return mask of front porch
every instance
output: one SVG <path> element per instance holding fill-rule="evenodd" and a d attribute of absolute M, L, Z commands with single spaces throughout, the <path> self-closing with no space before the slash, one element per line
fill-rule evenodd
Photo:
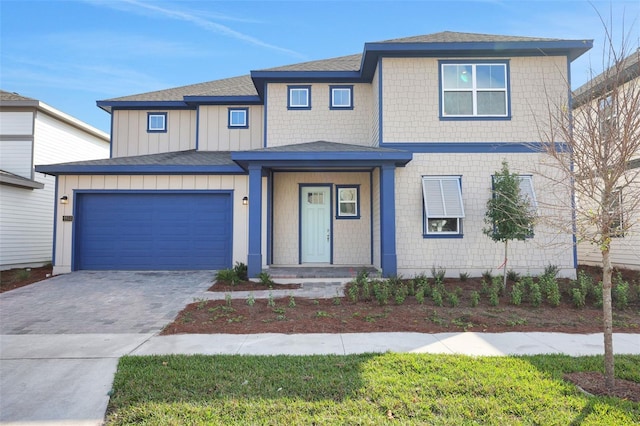
<path fill-rule="evenodd" d="M 257 277 L 264 267 L 274 264 L 301 264 L 300 269 L 287 273 L 299 275 L 338 274 L 343 278 L 356 276 L 359 270 L 349 270 L 349 264 L 370 264 L 384 276 L 396 276 L 397 268 L 396 244 L 395 167 L 404 167 L 412 158 L 412 153 L 393 149 L 319 141 L 314 142 L 232 153 L 232 160 L 249 172 L 249 191 L 248 252 L 247 261 L 249 277 Z M 347 186 L 353 195 L 366 188 L 363 199 L 368 197 L 360 223 L 366 226 L 365 231 L 354 229 L 356 221 L 340 220 L 341 212 L 355 219 L 361 218 L 360 211 L 349 205 L 347 200 L 334 206 L 332 200 L 337 200 L 338 191 Z M 311 256 L 308 247 L 317 246 L 321 241 L 327 242 L 321 256 Z M 309 221 L 304 225 L 305 218 L 315 217 L 319 205 L 325 205 L 319 215 L 332 218 L 327 221 Z M 368 242 L 358 245 L 341 228 L 350 229 Z M 346 186 L 341 180 L 347 174 L 359 173 L 368 177 L 368 182 L 353 177 Z M 294 177 L 287 185 L 276 188 L 274 182 L 284 183 L 283 173 Z M 302 236 L 317 231 L 308 245 Z M 318 263 L 333 266 L 317 269 L 307 264 Z M 311 209 L 308 204 L 315 210 L 306 217 L 304 209 Z M 351 252 L 355 246 L 366 253 Z M 323 175 L 317 178 L 310 178 L 314 173 Z M 334 240 L 334 232 L 341 240 Z M 281 237 L 286 234 L 285 244 Z"/>

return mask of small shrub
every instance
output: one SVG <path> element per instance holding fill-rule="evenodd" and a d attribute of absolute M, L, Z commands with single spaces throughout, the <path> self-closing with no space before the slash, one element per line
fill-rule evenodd
<path fill-rule="evenodd" d="M 350 282 L 347 287 L 347 295 L 350 301 L 354 303 L 358 302 L 358 298 L 359 292 L 360 290 L 357 282 Z"/>
<path fill-rule="evenodd" d="M 225 296 L 225 303 L 227 306 L 231 306 L 232 302 L 232 297 L 230 293 L 226 293 Z"/>
<path fill-rule="evenodd" d="M 22 269 L 18 270 L 15 276 L 17 280 L 25 280 L 31 277 L 31 269 L 27 268 L 28 269 Z"/>
<path fill-rule="evenodd" d="M 248 279 L 248 270 L 247 265 L 241 262 L 236 262 L 234 267 L 233 269 L 240 281 L 245 281 Z"/>
<path fill-rule="evenodd" d="M 233 269 L 221 269 L 216 274 L 216 281 L 224 282 L 234 286 L 237 285 L 240 280 L 235 270 Z"/>
<path fill-rule="evenodd" d="M 447 293 L 447 300 L 450 307 L 454 307 L 458 306 L 459 302 L 459 298 L 457 294 L 454 292 L 451 292 Z"/>
<path fill-rule="evenodd" d="M 336 295 L 333 299 L 333 304 L 337 306 L 341 305 L 342 298 L 338 290 L 336 290 Z"/>
<path fill-rule="evenodd" d="M 255 297 L 252 291 L 251 294 L 250 292 L 246 301 L 247 305 L 251 307 L 253 307 L 255 304 Z"/>
<path fill-rule="evenodd" d="M 505 290 L 503 286 L 504 281 L 502 276 L 497 276 L 493 278 L 491 285 L 491 291 L 497 291 L 498 295 L 502 295 Z"/>
<path fill-rule="evenodd" d="M 485 295 L 488 295 L 490 291 L 490 289 L 489 282 L 492 282 L 490 281 L 488 281 L 483 278 L 481 281 L 481 293 Z"/>
<path fill-rule="evenodd" d="M 517 272 L 513 270 L 509 270 L 507 273 L 507 280 L 512 281 L 510 282 L 515 282 L 519 280 L 520 276 Z"/>
<path fill-rule="evenodd" d="M 531 301 L 531 287 L 534 282 L 532 277 L 530 275 L 526 275 L 519 280 L 523 294 L 523 301 L 527 300 Z"/>
<path fill-rule="evenodd" d="M 540 289 L 540 287 L 538 283 L 532 281 L 530 284 L 529 289 L 529 296 L 531 303 L 534 307 L 538 307 L 541 305 L 542 301 L 542 293 Z"/>
<path fill-rule="evenodd" d="M 295 299 L 293 295 L 290 295 L 289 300 L 288 307 L 290 308 L 294 308 L 296 305 Z"/>
<path fill-rule="evenodd" d="M 575 307 L 578 308 L 582 308 L 585 306 L 586 300 L 586 295 L 582 290 L 581 288 L 575 287 L 571 289 L 571 293 L 572 301 Z"/>
<path fill-rule="evenodd" d="M 459 274 L 460 281 L 465 282 L 467 281 L 469 277 L 469 273 L 465 272 Z"/>
<path fill-rule="evenodd" d="M 276 306 L 275 301 L 273 297 L 273 295 L 271 291 L 270 291 L 268 295 L 268 300 L 267 305 L 272 308 Z"/>
<path fill-rule="evenodd" d="M 407 296 L 415 296 L 416 292 L 416 284 L 414 280 L 412 279 L 407 281 L 406 286 L 407 292 Z"/>
<path fill-rule="evenodd" d="M 387 305 L 389 300 L 390 295 L 390 291 L 389 284 L 387 280 L 377 280 L 373 282 L 373 290 L 374 296 L 377 302 L 381 305 Z"/>
<path fill-rule="evenodd" d="M 480 299 L 480 295 L 479 292 L 474 290 L 475 291 L 472 291 L 470 296 L 471 298 L 471 302 L 470 303 L 472 307 L 477 307 L 479 303 Z"/>
<path fill-rule="evenodd" d="M 443 302 L 442 295 L 438 287 L 434 287 L 432 290 L 431 295 L 433 301 L 435 305 L 440 307 L 443 306 Z"/>
<path fill-rule="evenodd" d="M 495 286 L 492 286 L 489 290 L 489 304 L 492 306 L 498 306 L 499 302 L 499 293 L 501 288 L 501 284 L 499 287 Z"/>
<path fill-rule="evenodd" d="M 442 283 L 444 280 L 446 273 L 446 269 L 442 267 L 438 267 L 437 270 L 435 266 L 431 267 L 431 272 L 432 276 L 436 282 L 437 283 Z"/>
<path fill-rule="evenodd" d="M 603 308 L 603 284 L 604 283 L 600 282 L 595 286 L 594 287 L 594 305 L 599 308 Z"/>
<path fill-rule="evenodd" d="M 394 299 L 396 304 L 398 305 L 402 305 L 406 299 L 408 292 L 407 288 L 405 285 L 401 284 L 400 286 L 394 288 Z"/>
<path fill-rule="evenodd" d="M 424 288 L 420 286 L 416 292 L 415 297 L 418 304 L 424 304 L 425 298 Z"/>
<path fill-rule="evenodd" d="M 551 306 L 555 307 L 559 306 L 561 300 L 561 296 L 557 280 L 553 277 L 548 276 L 550 277 L 544 280 L 546 287 L 546 297 L 548 301 Z"/>
<path fill-rule="evenodd" d="M 493 278 L 492 272 L 489 270 L 487 270 L 482 273 L 482 278 L 487 282 L 492 282 Z"/>
<path fill-rule="evenodd" d="M 511 303 L 514 305 L 518 306 L 522 303 L 524 291 L 523 292 L 523 287 L 522 283 L 519 281 L 513 285 L 511 293 Z"/>
<path fill-rule="evenodd" d="M 543 275 L 544 276 L 552 278 L 556 278 L 559 272 L 559 266 L 550 264 L 545 267 L 545 269 Z"/>
<path fill-rule="evenodd" d="M 361 293 L 362 299 L 366 301 L 370 301 L 371 299 L 371 283 L 368 279 L 361 284 Z"/>
<path fill-rule="evenodd" d="M 270 287 L 274 284 L 274 282 L 269 274 L 263 271 L 258 274 L 258 278 L 261 284 Z"/>
<path fill-rule="evenodd" d="M 623 310 L 628 307 L 629 299 L 629 283 L 623 280 L 619 271 L 613 281 L 612 296 L 614 304 L 617 309 Z"/>

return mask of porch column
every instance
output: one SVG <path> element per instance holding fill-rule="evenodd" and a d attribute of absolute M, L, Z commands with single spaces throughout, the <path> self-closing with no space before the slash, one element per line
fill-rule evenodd
<path fill-rule="evenodd" d="M 248 246 L 248 272 L 248 276 L 253 278 L 258 276 L 262 270 L 261 239 L 262 232 L 261 227 L 262 221 L 261 217 L 262 211 L 262 166 L 250 164 L 248 168 L 249 170 L 249 203 L 248 201 L 249 213 Z"/>
<path fill-rule="evenodd" d="M 396 233 L 395 220 L 395 165 L 391 164 L 386 164 L 381 166 L 380 171 L 380 221 L 381 243 L 381 259 L 382 275 L 386 277 L 397 275 Z"/>

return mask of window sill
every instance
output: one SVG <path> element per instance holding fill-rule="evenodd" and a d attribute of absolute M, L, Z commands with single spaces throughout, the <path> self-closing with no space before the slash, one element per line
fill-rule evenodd
<path fill-rule="evenodd" d="M 440 121 L 511 121 L 511 116 L 470 116 L 439 116 Z"/>
<path fill-rule="evenodd" d="M 359 215 L 355 216 L 335 216 L 335 219 L 338 220 L 346 219 L 348 220 L 359 219 L 362 217 Z"/>
<path fill-rule="evenodd" d="M 434 234 L 423 234 L 423 238 L 426 239 L 462 239 L 464 235 L 462 234 L 444 234 L 440 235 Z"/>

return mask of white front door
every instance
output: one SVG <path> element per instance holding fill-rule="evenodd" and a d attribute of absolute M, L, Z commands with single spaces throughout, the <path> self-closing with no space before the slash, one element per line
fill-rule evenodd
<path fill-rule="evenodd" d="M 301 234 L 301 263 L 330 263 L 331 233 L 331 195 L 330 187 L 322 187 L 309 186 L 307 187 L 301 187 L 300 199 L 301 205 L 301 226 L 300 230 Z"/>

